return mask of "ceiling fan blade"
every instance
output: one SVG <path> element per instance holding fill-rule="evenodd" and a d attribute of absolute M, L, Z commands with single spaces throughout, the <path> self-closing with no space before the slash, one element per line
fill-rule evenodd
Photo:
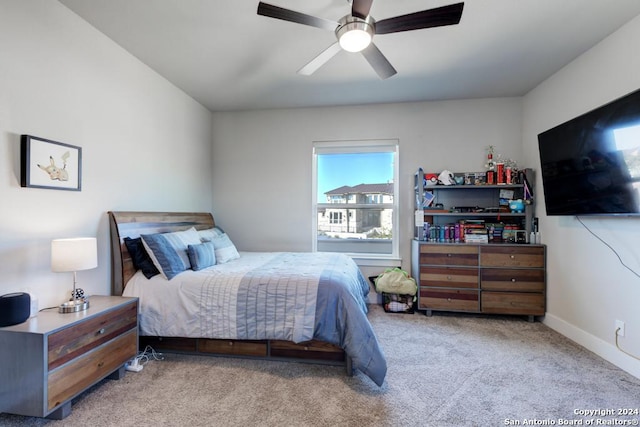
<path fill-rule="evenodd" d="M 337 28 L 338 23 L 333 21 L 308 15 L 262 2 L 259 1 L 257 13 L 260 15 L 283 20 L 333 31 Z"/>
<path fill-rule="evenodd" d="M 450 5 L 386 19 L 382 20 L 376 22 L 376 34 L 384 34 L 414 30 L 442 26 L 458 24 L 461 19 L 464 3 L 458 3 Z"/>
<path fill-rule="evenodd" d="M 385 79 L 394 75 L 398 72 L 395 69 L 387 59 L 377 47 L 372 42 L 368 47 L 363 50 L 362 53 L 365 58 L 377 73 L 381 79 Z"/>
<path fill-rule="evenodd" d="M 366 19 L 370 12 L 371 6 L 373 0 L 353 0 L 352 9 L 352 15 L 358 17 L 362 19 Z"/>
<path fill-rule="evenodd" d="M 342 50 L 338 42 L 331 45 L 298 71 L 299 74 L 306 75 L 311 75 L 318 69 L 327 62 L 340 51 Z"/>

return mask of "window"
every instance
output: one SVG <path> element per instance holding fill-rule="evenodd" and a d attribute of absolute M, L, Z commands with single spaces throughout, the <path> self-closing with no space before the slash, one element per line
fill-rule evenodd
<path fill-rule="evenodd" d="M 349 253 L 357 257 L 384 258 L 398 258 L 397 216 L 398 202 L 398 140 L 375 140 L 373 141 L 337 141 L 315 142 L 313 146 L 313 233 L 314 251 Z"/>
<path fill-rule="evenodd" d="M 342 212 L 329 212 L 329 216 L 330 218 L 329 220 L 330 224 L 338 224 L 342 223 Z"/>

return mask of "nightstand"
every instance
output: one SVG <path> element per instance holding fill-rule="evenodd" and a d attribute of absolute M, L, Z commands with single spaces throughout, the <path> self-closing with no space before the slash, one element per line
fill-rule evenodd
<path fill-rule="evenodd" d="M 85 311 L 74 313 L 58 313 L 56 309 L 45 310 L 21 324 L 0 328 L 0 412 L 29 416 L 47 417 L 53 419 L 63 419 L 71 413 L 71 400 L 91 386 L 105 378 L 120 379 L 125 375 L 124 363 L 137 355 L 138 348 L 138 299 L 115 296 L 91 296 L 90 308 Z"/>

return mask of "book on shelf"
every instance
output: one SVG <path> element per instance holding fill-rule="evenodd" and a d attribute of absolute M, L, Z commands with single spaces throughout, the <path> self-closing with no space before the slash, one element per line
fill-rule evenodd
<path fill-rule="evenodd" d="M 465 242 L 468 243 L 488 243 L 488 236 L 485 232 L 485 234 L 466 234 L 465 237 Z"/>

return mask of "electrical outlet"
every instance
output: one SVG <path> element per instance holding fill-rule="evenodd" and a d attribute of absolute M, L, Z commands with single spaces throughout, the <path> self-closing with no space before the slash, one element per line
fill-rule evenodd
<path fill-rule="evenodd" d="M 617 335 L 623 337 L 625 334 L 625 325 L 624 321 L 618 320 L 616 320 L 615 323 L 615 328 Z"/>

